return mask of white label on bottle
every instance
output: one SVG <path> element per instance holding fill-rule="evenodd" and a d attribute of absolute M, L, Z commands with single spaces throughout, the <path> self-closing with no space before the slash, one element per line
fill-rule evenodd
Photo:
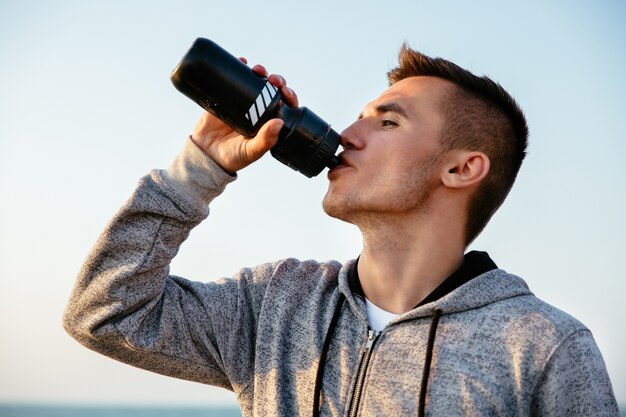
<path fill-rule="evenodd" d="M 267 108 L 271 102 L 272 98 L 276 95 L 277 90 L 268 80 L 266 84 L 257 97 L 254 103 L 251 105 L 249 110 L 246 114 L 246 118 L 251 122 L 252 126 L 255 126 L 258 121 L 264 113 Z"/>

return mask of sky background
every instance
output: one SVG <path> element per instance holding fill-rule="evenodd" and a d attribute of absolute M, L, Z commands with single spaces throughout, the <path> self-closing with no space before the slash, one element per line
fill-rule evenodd
<path fill-rule="evenodd" d="M 173 87 L 168 76 L 197 37 L 209 37 L 226 49 L 285 76 L 304 104 L 341 131 L 386 87 L 386 71 L 393 67 L 402 41 L 428 54 L 445 57 L 479 74 L 486 74 L 501 83 L 518 101 L 527 114 L 530 131 L 529 154 L 509 198 L 471 249 L 487 250 L 500 267 L 523 277 L 537 296 L 577 317 L 591 329 L 604 356 L 619 403 L 626 404 L 626 282 L 623 263 L 626 256 L 626 188 L 624 181 L 626 146 L 626 3 L 622 1 L 458 1 L 332 2 L 266 1 L 58 1 L 0 0 L 0 401 L 151 404 L 235 404 L 234 396 L 228 391 L 159 376 L 121 364 L 81 347 L 62 331 L 61 317 L 79 267 L 102 229 L 131 192 L 139 178 L 153 168 L 166 168 L 178 152 L 202 111 Z M 240 177 L 212 207 L 212 216 L 192 233 L 172 265 L 172 273 L 202 281 L 230 275 L 242 267 L 291 256 L 301 258 L 349 260 L 359 254 L 362 240 L 356 228 L 327 217 L 319 205 L 328 184 L 324 174 L 309 180 L 267 156 L 241 173 Z"/>

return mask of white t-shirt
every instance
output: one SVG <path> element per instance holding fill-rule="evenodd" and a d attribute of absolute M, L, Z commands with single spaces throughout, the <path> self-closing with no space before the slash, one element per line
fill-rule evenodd
<path fill-rule="evenodd" d="M 375 331 L 380 331 L 392 320 L 399 316 L 399 314 L 392 313 L 382 309 L 377 306 L 365 298 L 366 303 L 367 319 L 370 327 Z"/>

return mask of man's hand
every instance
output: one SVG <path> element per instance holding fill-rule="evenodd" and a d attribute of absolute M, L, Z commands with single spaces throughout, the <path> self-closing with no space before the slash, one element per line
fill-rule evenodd
<path fill-rule="evenodd" d="M 280 130 L 283 125 L 282 119 L 272 119 L 263 125 L 255 137 L 246 139 L 210 113 L 205 112 L 197 124 L 191 137 L 194 142 L 225 171 L 232 174 L 254 162 L 260 158 L 276 144 Z M 298 107 L 298 99 L 293 90 L 286 85 L 286 81 L 282 76 L 274 74 L 268 76 L 267 70 L 261 65 L 256 65 L 251 69 L 260 76 L 265 77 L 276 87 L 280 89 L 286 104 L 294 107 Z M 246 58 L 240 58 L 242 62 L 247 63 Z"/>

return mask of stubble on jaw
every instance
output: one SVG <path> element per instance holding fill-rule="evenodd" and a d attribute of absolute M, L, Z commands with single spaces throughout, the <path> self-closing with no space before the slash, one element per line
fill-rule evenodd
<path fill-rule="evenodd" d="M 379 184 L 375 190 L 371 189 L 360 191 L 355 189 L 338 195 L 332 192 L 331 184 L 322 202 L 323 210 L 330 216 L 357 225 L 360 229 L 375 228 L 386 222 L 391 215 L 411 212 L 422 213 L 428 210 L 430 200 L 433 192 L 441 181 L 433 174 L 446 153 L 442 150 L 437 150 L 419 160 L 419 168 L 406 173 L 400 178 L 391 180 L 394 184 Z M 402 188 L 397 186 L 397 184 L 403 184 Z M 396 193 L 390 193 L 395 188 Z"/>

